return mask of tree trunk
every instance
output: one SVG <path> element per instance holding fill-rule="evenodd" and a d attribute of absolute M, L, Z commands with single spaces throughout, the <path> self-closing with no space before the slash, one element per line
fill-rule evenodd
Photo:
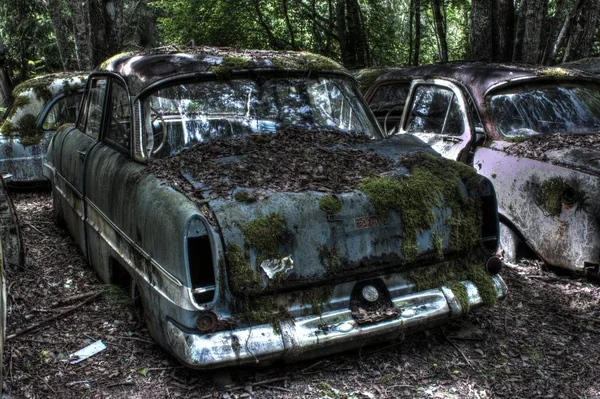
<path fill-rule="evenodd" d="M 49 0 L 46 5 L 52 22 L 59 54 L 63 68 L 63 70 L 67 70 L 71 69 L 71 51 L 69 43 L 69 30 L 66 22 L 63 16 L 62 0 Z"/>
<path fill-rule="evenodd" d="M 290 37 L 290 42 L 292 49 L 297 50 L 298 50 L 298 47 L 296 43 L 294 32 L 289 16 L 288 7 L 288 0 L 282 0 L 282 6 L 285 19 L 286 26 Z"/>
<path fill-rule="evenodd" d="M 562 62 L 566 62 L 583 58 L 588 57 L 593 45 L 594 37 L 596 30 L 597 23 L 600 12 L 600 5 L 597 0 L 585 0 L 580 3 L 580 7 L 578 7 L 573 21 Z"/>
<path fill-rule="evenodd" d="M 512 57 L 512 51 L 514 43 L 514 26 L 515 12 L 513 0 L 497 0 L 493 2 L 492 17 L 492 45 L 493 49 L 492 58 L 494 61 L 503 62 L 511 61 Z"/>
<path fill-rule="evenodd" d="M 358 0 L 337 0 L 337 24 L 340 49 L 344 66 L 350 69 L 366 67 L 369 62 L 369 51 Z"/>
<path fill-rule="evenodd" d="M 547 18 L 546 39 L 544 56 L 542 62 L 545 65 L 553 65 L 555 62 L 557 53 L 562 45 L 570 24 L 571 5 L 572 1 L 570 0 L 556 0 L 554 15 Z"/>
<path fill-rule="evenodd" d="M 488 62 L 492 60 L 494 51 L 493 44 L 492 26 L 493 20 L 492 15 L 493 9 L 492 4 L 493 0 L 472 0 L 471 19 L 471 56 L 473 60 Z"/>
<path fill-rule="evenodd" d="M 409 33 L 408 35 L 409 41 L 408 62 L 407 63 L 409 66 L 412 65 L 413 53 L 413 46 L 414 42 L 413 33 L 414 8 L 414 4 L 415 0 L 410 0 L 409 5 L 409 23 L 408 21 Z"/>
<path fill-rule="evenodd" d="M 414 66 L 418 66 L 420 61 L 421 27 L 421 5 L 420 0 L 414 0 L 413 5 L 414 3 L 414 33 L 415 31 L 414 40 L 414 50 L 412 64 Z"/>
<path fill-rule="evenodd" d="M 73 33 L 75 45 L 75 51 L 78 67 L 81 70 L 91 70 L 93 66 L 91 55 L 91 44 L 90 21 L 90 11 L 88 2 L 81 0 L 71 0 L 69 4 L 73 21 Z"/>
<path fill-rule="evenodd" d="M 517 35 L 521 34 L 520 28 L 522 27 L 522 36 L 516 40 L 520 39 L 519 46 L 513 55 L 514 60 L 534 64 L 539 62 L 542 58 L 542 29 L 544 25 L 544 20 L 547 13 L 548 4 L 548 0 L 527 0 L 522 2 L 522 6 L 519 11 Z"/>
<path fill-rule="evenodd" d="M 442 62 L 448 62 L 448 53 L 446 35 L 443 16 L 442 9 L 443 0 L 431 0 L 432 12 L 434 20 L 435 26 L 436 35 L 438 39 L 439 44 L 440 60 Z"/>

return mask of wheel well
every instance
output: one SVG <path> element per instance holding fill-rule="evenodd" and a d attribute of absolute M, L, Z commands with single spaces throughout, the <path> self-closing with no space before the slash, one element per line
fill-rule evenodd
<path fill-rule="evenodd" d="M 503 215 L 499 213 L 499 222 L 505 225 L 516 235 L 519 240 L 517 244 L 516 253 L 520 254 L 525 257 L 533 257 L 540 258 L 537 254 L 527 243 L 527 241 L 519 229 L 508 219 Z"/>
<path fill-rule="evenodd" d="M 135 307 L 141 306 L 141 302 L 139 290 L 135 281 L 127 270 L 117 259 L 110 257 L 109 261 L 110 279 L 110 283 L 115 285 L 123 290 L 132 300 Z"/>

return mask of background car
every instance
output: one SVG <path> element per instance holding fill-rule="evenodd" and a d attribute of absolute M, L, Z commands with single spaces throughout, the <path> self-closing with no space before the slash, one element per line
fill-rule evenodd
<path fill-rule="evenodd" d="M 0 127 L 0 172 L 10 184 L 47 185 L 47 181 L 43 177 L 43 158 L 50 138 L 58 126 L 75 121 L 87 74 L 80 72 L 70 72 L 44 75 L 25 81 L 14 88 L 12 94 L 13 98 L 11 103 L 4 115 Z"/>
<path fill-rule="evenodd" d="M 403 136 L 385 140 L 357 89 L 353 78 L 337 63 L 313 54 L 195 47 L 115 56 L 90 75 L 77 125 L 61 128 L 51 140 L 43 169 L 52 183 L 54 210 L 57 220 L 65 225 L 103 281 L 122 285 L 139 297 L 152 336 L 164 348 L 189 367 L 210 368 L 283 359 L 292 360 L 321 355 L 387 339 L 444 322 L 480 305 L 491 305 L 506 295 L 506 287 L 498 273 L 503 264 L 496 256 L 498 229 L 496 201 L 491 183 L 460 163 L 444 160 L 418 139 Z"/>
<path fill-rule="evenodd" d="M 509 260 L 514 259 L 523 242 L 548 264 L 571 270 L 597 269 L 600 262 L 600 183 L 598 161 L 600 153 L 600 81 L 584 73 L 557 68 L 543 68 L 473 63 L 451 63 L 411 68 L 382 75 L 365 96 L 374 104 L 379 92 L 394 86 L 410 88 L 401 123 L 393 130 L 399 135 L 412 135 L 423 140 L 446 158 L 462 161 L 474 166 L 478 173 L 487 177 L 494 183 L 498 198 L 504 253 Z"/>

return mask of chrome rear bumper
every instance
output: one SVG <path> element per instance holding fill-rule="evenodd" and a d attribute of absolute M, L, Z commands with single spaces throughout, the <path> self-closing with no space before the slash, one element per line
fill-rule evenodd
<path fill-rule="evenodd" d="M 394 305 L 399 311 L 399 317 L 368 325 L 360 325 L 355 322 L 349 309 L 327 312 L 319 316 L 308 316 L 280 322 L 280 332 L 275 332 L 273 326 L 265 325 L 207 334 L 196 334 L 185 332 L 171 322 L 167 322 L 167 336 L 169 346 L 182 363 L 192 368 L 205 369 L 277 360 L 296 360 L 324 355 L 349 349 L 370 343 L 398 338 L 407 332 L 426 329 L 460 316 L 468 310 L 481 306 L 483 302 L 476 286 L 470 281 L 461 282 L 467 290 L 469 309 L 463 309 L 450 288 L 444 286 L 399 297 L 392 300 Z M 496 275 L 493 279 L 498 299 L 506 298 L 507 288 L 501 277 Z"/>

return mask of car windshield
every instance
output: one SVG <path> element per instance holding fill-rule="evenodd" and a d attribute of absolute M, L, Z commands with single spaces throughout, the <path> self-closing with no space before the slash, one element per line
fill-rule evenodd
<path fill-rule="evenodd" d="M 490 108 L 493 122 L 497 130 L 505 137 L 524 137 L 545 134 L 575 134 L 600 132 L 600 85 L 587 82 L 562 84 L 552 83 L 533 85 L 526 85 L 495 93 L 490 99 Z"/>
<path fill-rule="evenodd" d="M 151 158 L 159 158 L 169 156 L 192 144 L 225 138 L 242 137 L 252 134 L 274 134 L 287 127 L 315 130 L 320 129 L 333 129 L 345 132 L 358 132 L 375 139 L 381 135 L 376 123 L 360 96 L 347 79 L 339 77 L 289 78 L 272 78 L 261 77 L 254 79 L 237 79 L 183 83 L 158 89 L 143 100 L 144 126 L 146 140 L 145 147 Z"/>

